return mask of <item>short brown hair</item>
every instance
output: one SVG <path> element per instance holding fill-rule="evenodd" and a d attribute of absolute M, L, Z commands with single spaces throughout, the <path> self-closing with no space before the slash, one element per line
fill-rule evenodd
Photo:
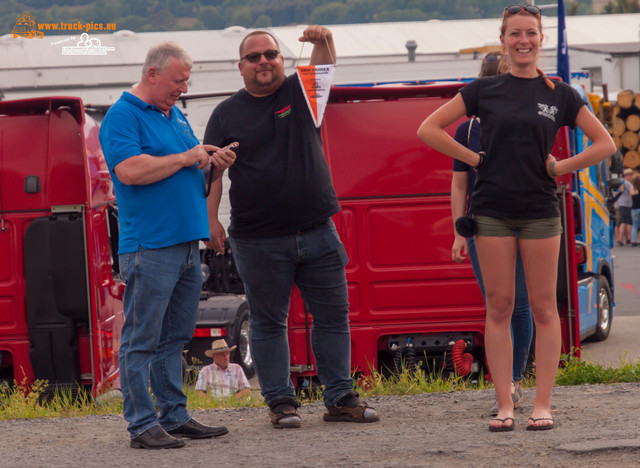
<path fill-rule="evenodd" d="M 508 63 L 506 59 L 502 54 L 495 52 L 489 52 L 483 59 L 479 75 L 480 77 L 489 76 L 493 76 L 506 73 L 509 68 Z"/>
<path fill-rule="evenodd" d="M 241 42 L 239 46 L 239 57 L 242 58 L 244 51 L 244 46 L 247 40 L 251 37 L 259 35 L 267 35 L 271 37 L 275 43 L 277 48 L 279 49 L 279 44 L 276 38 L 270 33 L 266 31 L 262 30 L 258 30 L 250 33 L 245 36 Z"/>

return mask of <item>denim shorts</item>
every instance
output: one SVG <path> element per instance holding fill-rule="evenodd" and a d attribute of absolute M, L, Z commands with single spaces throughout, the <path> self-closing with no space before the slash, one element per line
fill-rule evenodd
<path fill-rule="evenodd" d="M 513 237 L 524 239 L 543 239 L 557 236 L 561 234 L 563 230 L 560 217 L 533 219 L 502 219 L 479 215 L 473 215 L 473 219 L 476 221 L 478 230 L 476 235 L 480 236 Z"/>

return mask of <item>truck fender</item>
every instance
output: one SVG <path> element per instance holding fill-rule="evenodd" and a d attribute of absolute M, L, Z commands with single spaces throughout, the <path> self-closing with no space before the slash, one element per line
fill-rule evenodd
<path fill-rule="evenodd" d="M 255 373 L 249 345 L 249 307 L 245 295 L 226 294 L 228 295 L 215 295 L 200 301 L 198 317 L 196 328 L 213 327 L 224 327 L 227 331 L 227 341 L 230 346 L 238 346 L 232 353 L 231 361 L 241 365 L 247 377 L 251 378 Z"/>

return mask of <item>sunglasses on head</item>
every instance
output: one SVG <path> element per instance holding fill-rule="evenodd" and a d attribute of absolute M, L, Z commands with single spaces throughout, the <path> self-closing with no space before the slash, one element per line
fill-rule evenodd
<path fill-rule="evenodd" d="M 490 53 L 486 55 L 483 60 L 485 63 L 489 63 L 501 60 L 501 56 L 498 54 L 494 53 Z"/>
<path fill-rule="evenodd" d="M 276 59 L 280 53 L 278 50 L 267 50 L 261 53 L 257 52 L 253 52 L 245 55 L 241 60 L 246 60 L 252 63 L 258 63 L 263 55 L 267 61 L 271 61 Z"/>
<path fill-rule="evenodd" d="M 512 15 L 518 13 L 523 10 L 531 14 L 536 15 L 541 15 L 541 10 L 538 6 L 525 4 L 523 5 L 514 5 L 506 7 L 504 11 L 507 13 Z"/>

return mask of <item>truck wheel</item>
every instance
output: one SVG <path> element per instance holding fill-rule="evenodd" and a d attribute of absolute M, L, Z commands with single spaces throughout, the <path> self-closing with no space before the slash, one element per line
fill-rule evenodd
<path fill-rule="evenodd" d="M 249 330 L 248 307 L 244 307 L 238 314 L 234 329 L 235 333 L 234 342 L 237 347 L 233 352 L 233 362 L 240 364 L 244 371 L 247 378 L 250 379 L 255 375 L 249 342 Z"/>
<path fill-rule="evenodd" d="M 611 313 L 612 293 L 608 281 L 605 276 L 599 275 L 597 282 L 597 299 L 598 319 L 596 331 L 593 337 L 594 341 L 603 341 L 608 337 L 611 327 Z"/>

